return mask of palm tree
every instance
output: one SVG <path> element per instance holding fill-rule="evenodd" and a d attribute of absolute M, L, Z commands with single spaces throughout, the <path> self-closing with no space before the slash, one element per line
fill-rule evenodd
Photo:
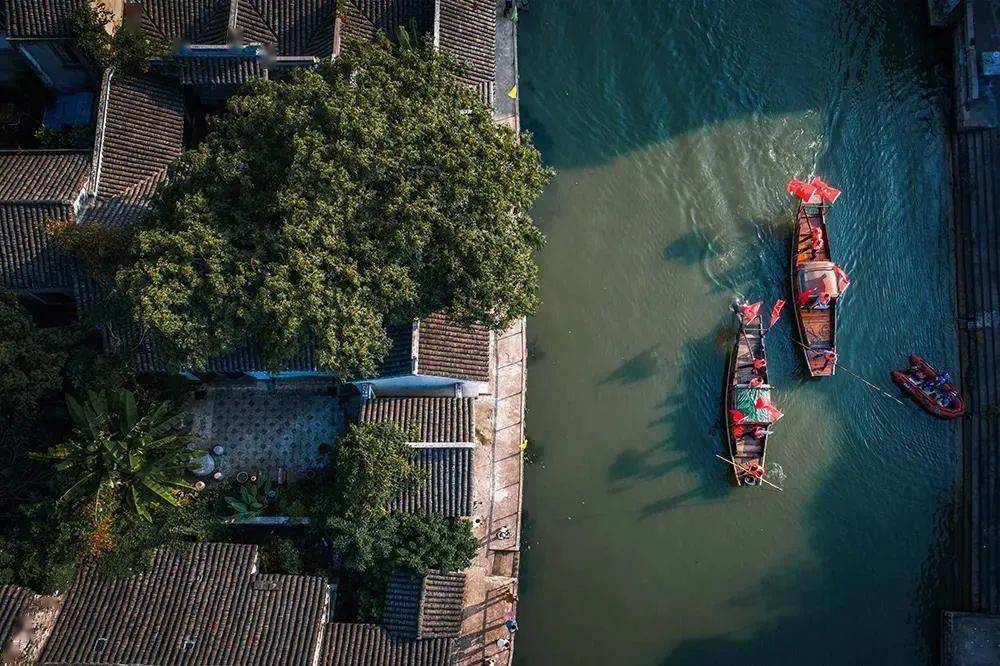
<path fill-rule="evenodd" d="M 195 467 L 195 459 L 199 452 L 188 449 L 189 436 L 176 428 L 186 414 L 170 402 L 153 403 L 145 416 L 139 417 L 135 395 L 129 390 L 107 390 L 100 392 L 89 392 L 87 400 L 82 403 L 67 395 L 67 407 L 75 425 L 70 440 L 37 457 L 56 461 L 55 470 L 69 476 L 72 483 L 59 501 L 93 506 L 95 521 L 122 506 L 146 521 L 152 521 L 151 509 L 158 506 L 179 506 L 181 497 L 177 490 L 194 490 L 183 478 Z"/>

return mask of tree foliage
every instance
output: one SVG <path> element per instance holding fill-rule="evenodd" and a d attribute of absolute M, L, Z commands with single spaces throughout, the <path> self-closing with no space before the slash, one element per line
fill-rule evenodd
<path fill-rule="evenodd" d="M 385 325 L 442 310 L 459 321 L 501 326 L 536 309 L 537 269 L 532 255 L 543 241 L 528 212 L 549 177 L 529 139 L 494 123 L 489 109 L 470 88 L 454 79 L 460 66 L 424 39 L 405 48 L 382 41 L 346 45 L 337 59 L 283 81 L 255 79 L 211 123 L 205 142 L 179 159 L 154 200 L 154 211 L 134 238 L 135 263 L 119 272 L 119 281 L 134 306 L 134 314 L 160 334 L 164 351 L 179 364 L 197 365 L 250 339 L 273 370 L 308 344 L 314 344 L 321 365 L 348 378 L 371 373 L 388 348 Z"/>
<path fill-rule="evenodd" d="M 61 329 L 39 329 L 31 319 L 29 313 L 18 304 L 16 297 L 8 292 L 0 292 L 0 420 L 7 421 L 13 418 L 24 418 L 32 415 L 44 393 L 60 388 L 62 384 L 61 371 L 68 355 L 67 349 L 72 337 Z"/>
<path fill-rule="evenodd" d="M 115 27 L 109 32 L 106 26 L 110 25 L 114 16 L 112 12 L 102 6 L 96 8 L 88 3 L 78 6 L 69 17 L 75 44 L 79 50 L 101 68 L 115 67 L 126 73 L 137 75 L 147 72 L 149 59 L 165 55 L 167 51 L 166 45 L 153 39 L 144 33 L 139 26 L 126 21 Z"/>
<path fill-rule="evenodd" d="M 177 507 L 181 505 L 182 493 L 192 489 L 183 476 L 193 468 L 193 452 L 187 448 L 188 437 L 175 429 L 185 415 L 169 402 L 156 403 L 140 417 L 135 394 L 128 390 L 89 392 L 87 400 L 82 403 L 67 395 L 67 407 L 75 425 L 71 438 L 66 442 L 52 448 L 42 457 L 54 461 L 56 472 L 65 477 L 67 487 L 60 500 L 72 506 L 87 507 L 93 518 L 95 532 L 110 528 L 120 510 L 151 523 L 153 508 L 165 506 Z"/>

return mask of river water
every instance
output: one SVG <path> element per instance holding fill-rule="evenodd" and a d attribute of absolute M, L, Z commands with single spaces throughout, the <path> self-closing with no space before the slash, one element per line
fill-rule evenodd
<path fill-rule="evenodd" d="M 784 419 L 777 424 L 767 458 L 785 471 L 784 492 L 730 487 L 718 425 L 725 358 L 731 339 L 729 304 L 734 294 L 767 302 L 786 295 L 792 202 L 783 191 L 787 178 L 818 173 L 845 192 L 830 214 L 833 256 L 854 279 L 840 309 L 840 356 L 846 367 L 893 392 L 887 373 L 913 351 L 954 368 L 953 275 L 947 195 L 947 81 L 921 1 L 637 0 L 535 0 L 520 19 L 521 121 L 558 174 L 534 212 L 549 241 L 541 254 L 543 307 L 529 322 L 528 452 L 518 662 L 525 664 L 934 664 L 936 623 L 943 599 L 958 458 L 954 427 L 884 397 L 844 373 L 825 380 L 807 380 L 786 319 L 768 338 L 771 378 Z"/>

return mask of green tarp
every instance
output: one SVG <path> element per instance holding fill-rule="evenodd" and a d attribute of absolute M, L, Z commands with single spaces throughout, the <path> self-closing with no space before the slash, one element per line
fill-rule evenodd
<path fill-rule="evenodd" d="M 733 406 L 748 417 L 743 422 L 771 423 L 771 414 L 765 409 L 757 409 L 755 405 L 758 399 L 763 397 L 766 403 L 770 405 L 770 390 L 766 388 L 737 387 L 733 389 L 734 393 L 733 398 Z"/>

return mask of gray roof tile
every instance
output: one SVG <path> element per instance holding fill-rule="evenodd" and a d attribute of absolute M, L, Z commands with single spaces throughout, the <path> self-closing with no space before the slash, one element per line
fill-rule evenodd
<path fill-rule="evenodd" d="M 450 517 L 471 516 L 472 477 L 472 465 L 473 449 L 469 447 L 449 447 L 447 448 L 416 448 L 415 465 L 427 473 L 426 481 L 413 488 L 401 492 L 389 508 L 399 511 L 435 513 Z"/>
<path fill-rule="evenodd" d="M 1 651 L 16 627 L 17 621 L 24 605 L 34 594 L 26 588 L 10 585 L 2 585 L 0 589 L 0 649 Z"/>
<path fill-rule="evenodd" d="M 376 625 L 347 623 L 330 623 L 325 628 L 319 662 L 320 666 L 445 666 L 451 664 L 452 654 L 452 639 L 441 638 L 411 641 L 394 640 L 385 629 Z"/>
<path fill-rule="evenodd" d="M 252 78 L 266 75 L 260 57 L 214 55 L 198 56 L 185 55 L 177 58 L 180 69 L 180 82 L 185 85 L 241 85 Z"/>
<path fill-rule="evenodd" d="M 360 422 L 377 422 L 390 421 L 396 423 L 405 429 L 415 428 L 418 434 L 415 442 L 442 443 L 474 443 L 474 398 L 422 397 L 387 397 L 368 401 L 361 406 Z"/>
<path fill-rule="evenodd" d="M 73 220 L 73 215 L 71 207 L 60 204 L 0 204 L 0 285 L 7 289 L 20 290 L 71 289 L 79 270 L 79 264 L 75 258 L 58 248 L 45 229 L 46 222 L 50 220 Z"/>
<path fill-rule="evenodd" d="M 0 152 L 0 202 L 73 203 L 86 185 L 90 166 L 90 153 L 78 151 L 22 151 Z"/>
<path fill-rule="evenodd" d="M 39 38 L 72 37 L 72 32 L 69 18 L 75 8 L 87 5 L 87 0 L 3 0 L 6 4 L 6 29 L 8 37 L 17 38 Z"/>
<path fill-rule="evenodd" d="M 104 79 L 96 145 L 99 170 L 97 193 L 100 198 L 117 196 L 159 174 L 182 153 L 184 132 L 184 106 L 182 90 L 178 84 L 153 76 L 137 77 L 115 74 L 109 70 Z"/>
<path fill-rule="evenodd" d="M 460 635 L 464 600 L 465 573 L 430 572 L 421 578 L 407 571 L 395 571 L 389 580 L 382 620 L 382 625 L 393 639 L 407 641 L 432 638 L 453 638 Z"/>
<path fill-rule="evenodd" d="M 90 569 L 83 571 L 68 592 L 54 628 L 38 659 L 40 664 L 303 664 L 311 662 L 325 615 L 326 583 L 320 577 L 256 574 L 257 547 L 237 544 L 195 544 L 185 551 L 158 550 L 152 571 L 109 582 Z"/>
<path fill-rule="evenodd" d="M 420 320 L 418 334 L 417 357 L 417 374 L 486 382 L 489 378 L 490 333 L 487 328 L 479 325 L 465 327 L 451 321 L 441 314 L 434 314 Z"/>
<path fill-rule="evenodd" d="M 484 84 L 491 87 L 495 80 L 496 62 L 496 3 L 479 0 L 439 0 L 440 6 L 439 10 L 438 43 L 441 49 L 455 56 L 467 66 L 467 73 L 463 78 L 466 82 L 478 87 Z"/>

